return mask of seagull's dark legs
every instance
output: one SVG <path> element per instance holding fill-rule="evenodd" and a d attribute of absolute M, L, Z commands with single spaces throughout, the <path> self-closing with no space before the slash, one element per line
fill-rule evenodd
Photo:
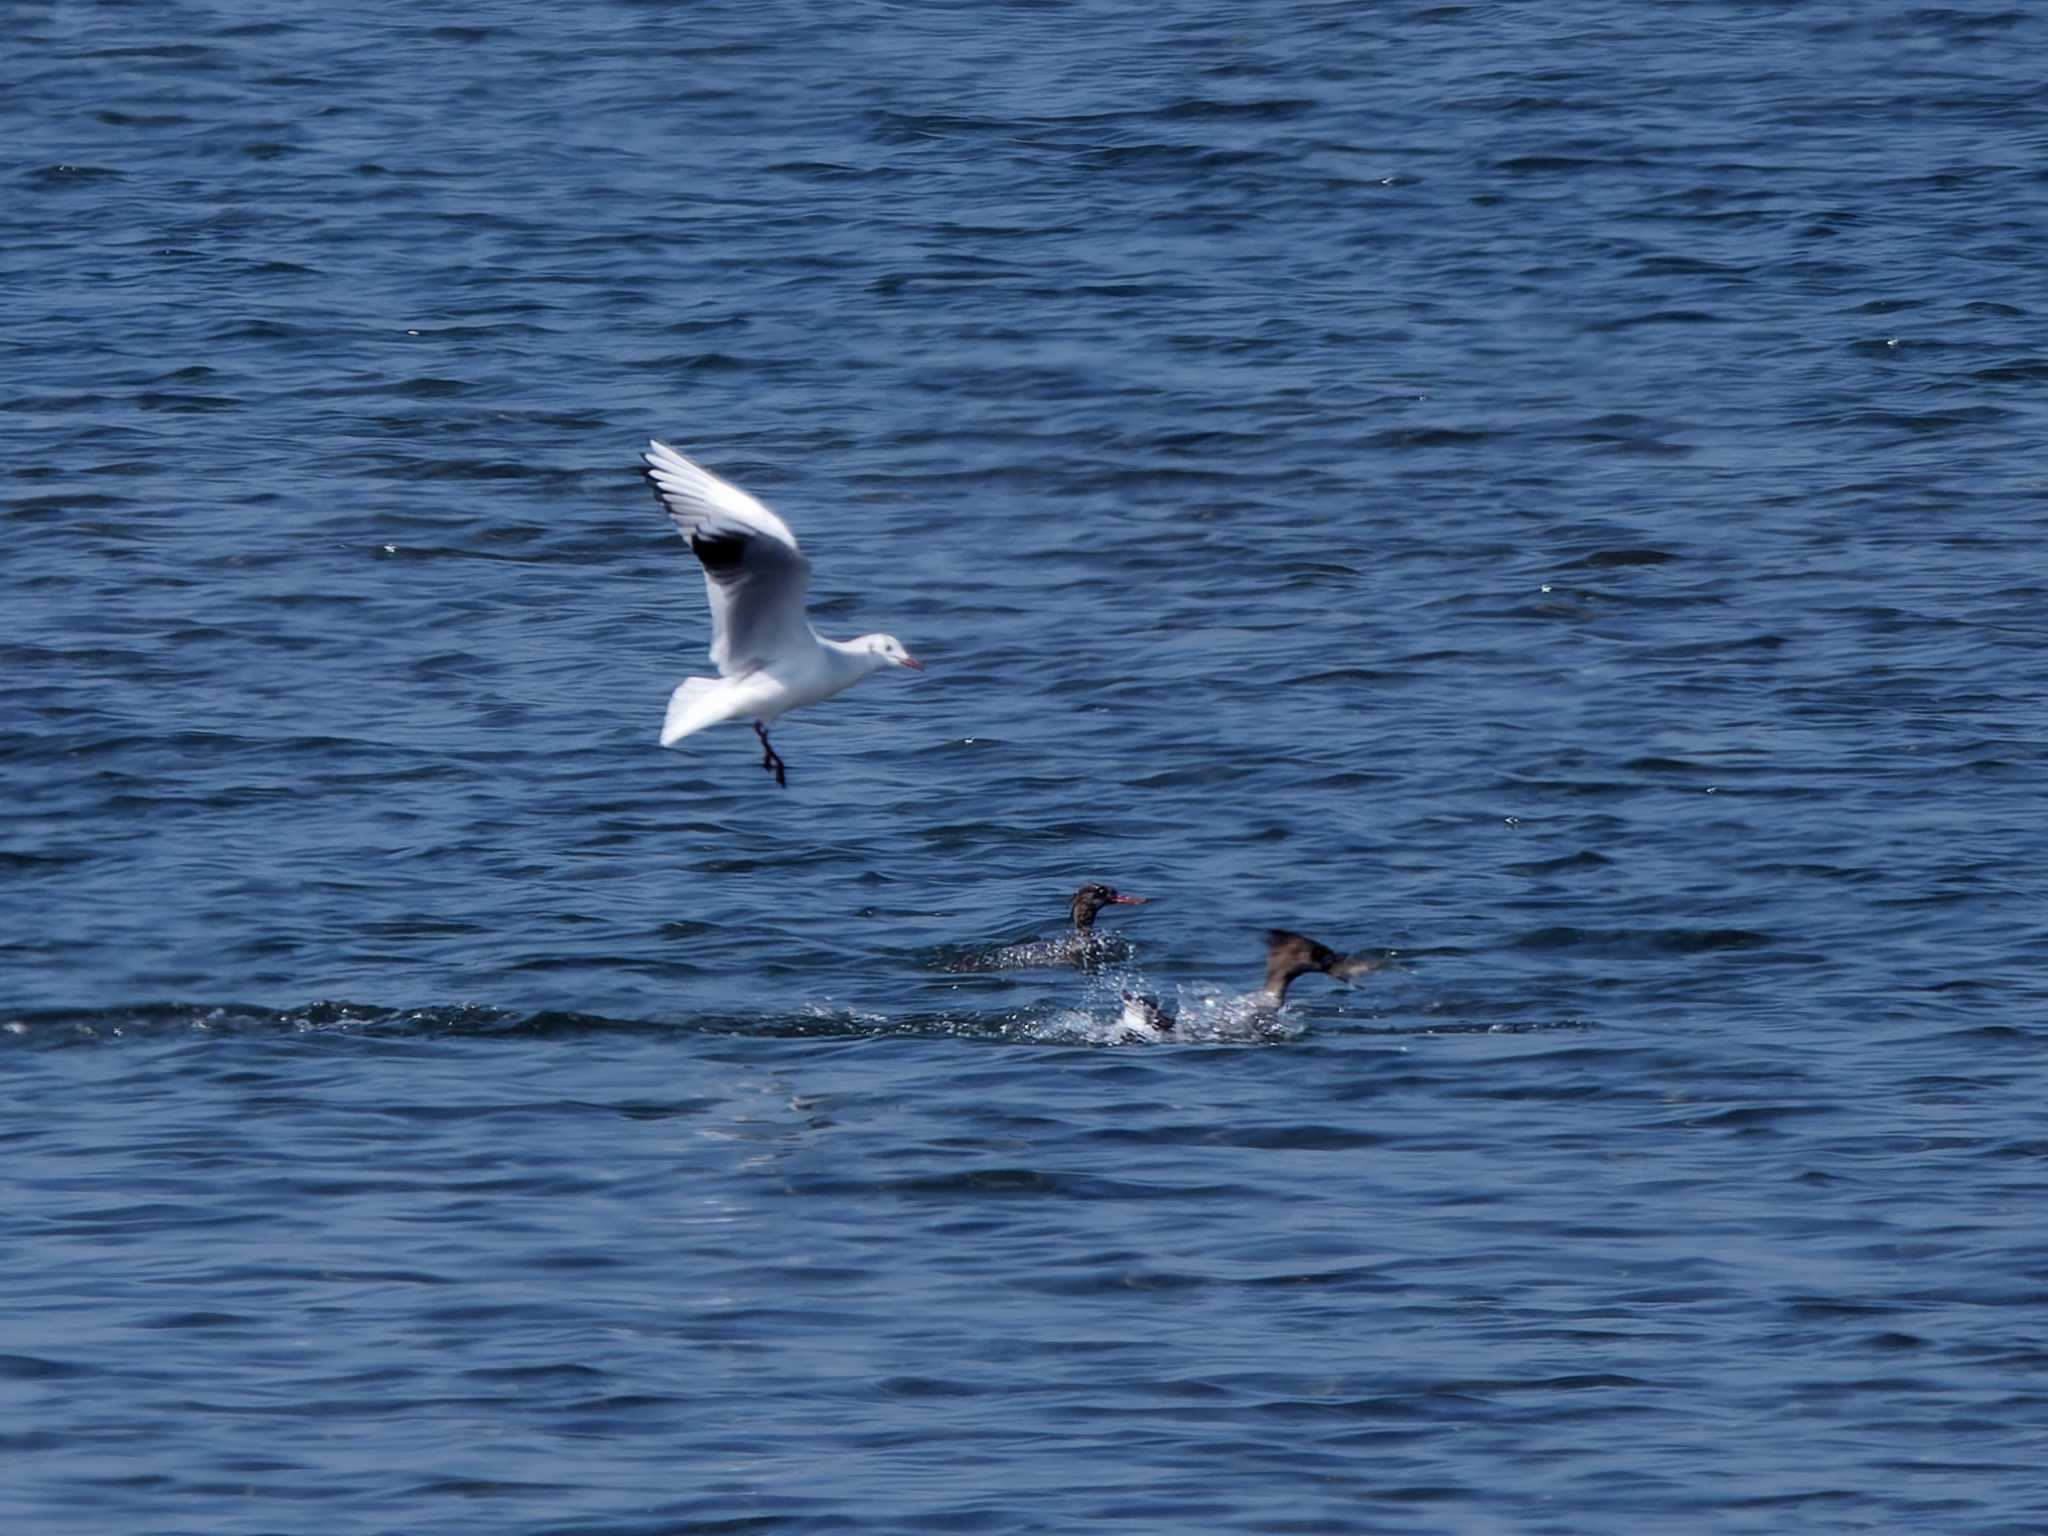
<path fill-rule="evenodd" d="M 764 769 L 773 773 L 779 786 L 786 788 L 785 764 L 770 744 L 763 722 L 755 721 L 754 729 L 763 746 L 764 754 L 762 765 Z"/>

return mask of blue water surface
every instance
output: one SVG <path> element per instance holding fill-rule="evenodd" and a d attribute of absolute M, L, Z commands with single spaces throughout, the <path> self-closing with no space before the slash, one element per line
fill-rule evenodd
<path fill-rule="evenodd" d="M 52 4 L 15 6 L 0 66 L 0 1035 L 9 1198 L 0 1205 L 0 1527 L 47 1536 L 296 1531 L 621 1536 L 706 1532 L 2037 1532 L 2045 1528 L 2047 1085 L 2048 12 L 1986 4 L 986 4 Z M 776 726 L 785 790 L 738 725 L 657 747 L 667 691 L 709 664 L 702 578 L 635 470 L 657 436 L 765 498 L 803 538 L 822 633 L 895 632 L 929 669 L 885 674 Z M 1099 878 L 1154 899 L 1102 918 L 1130 947 L 1101 967 L 975 968 L 960 959 L 1060 925 L 1074 887 Z M 1305 977 L 1279 1017 L 1238 1010 L 1275 924 L 1390 961 L 1352 989 Z M 1119 1043 L 1125 987 L 1212 1023 L 1167 1046 Z"/>

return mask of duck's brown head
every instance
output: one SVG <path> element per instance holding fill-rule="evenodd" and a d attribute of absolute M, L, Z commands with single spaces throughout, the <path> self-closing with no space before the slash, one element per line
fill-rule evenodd
<path fill-rule="evenodd" d="M 1145 904 L 1149 899 L 1119 892 L 1112 888 L 1101 884 L 1088 884 L 1079 889 L 1072 898 L 1071 911 L 1073 927 L 1084 932 L 1091 929 L 1097 914 L 1103 906 L 1111 904 Z"/>
<path fill-rule="evenodd" d="M 1264 993 L 1276 1007 L 1284 1002 L 1288 987 L 1298 976 L 1320 971 L 1346 983 L 1379 967 L 1382 962 L 1378 958 L 1362 955 L 1344 956 L 1301 934 L 1275 928 L 1269 932 Z"/>

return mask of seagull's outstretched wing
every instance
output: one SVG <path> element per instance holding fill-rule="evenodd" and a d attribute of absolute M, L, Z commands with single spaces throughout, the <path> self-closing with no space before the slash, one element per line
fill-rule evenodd
<path fill-rule="evenodd" d="M 787 525 L 752 496 L 715 476 L 659 441 L 651 441 L 643 457 L 646 475 L 664 507 L 703 566 L 712 618 L 711 661 L 727 676 L 740 676 L 781 659 L 801 658 L 817 646 L 804 612 L 810 566 Z"/>

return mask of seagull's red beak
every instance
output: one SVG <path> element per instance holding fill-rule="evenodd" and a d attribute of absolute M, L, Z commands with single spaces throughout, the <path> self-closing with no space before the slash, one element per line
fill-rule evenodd
<path fill-rule="evenodd" d="M 920 671 L 924 671 L 924 664 L 906 653 L 899 664 L 910 669 Z"/>
<path fill-rule="evenodd" d="M 1150 899 L 1122 893 L 1118 893 L 1111 898 L 1112 904 L 1146 904 Z"/>

